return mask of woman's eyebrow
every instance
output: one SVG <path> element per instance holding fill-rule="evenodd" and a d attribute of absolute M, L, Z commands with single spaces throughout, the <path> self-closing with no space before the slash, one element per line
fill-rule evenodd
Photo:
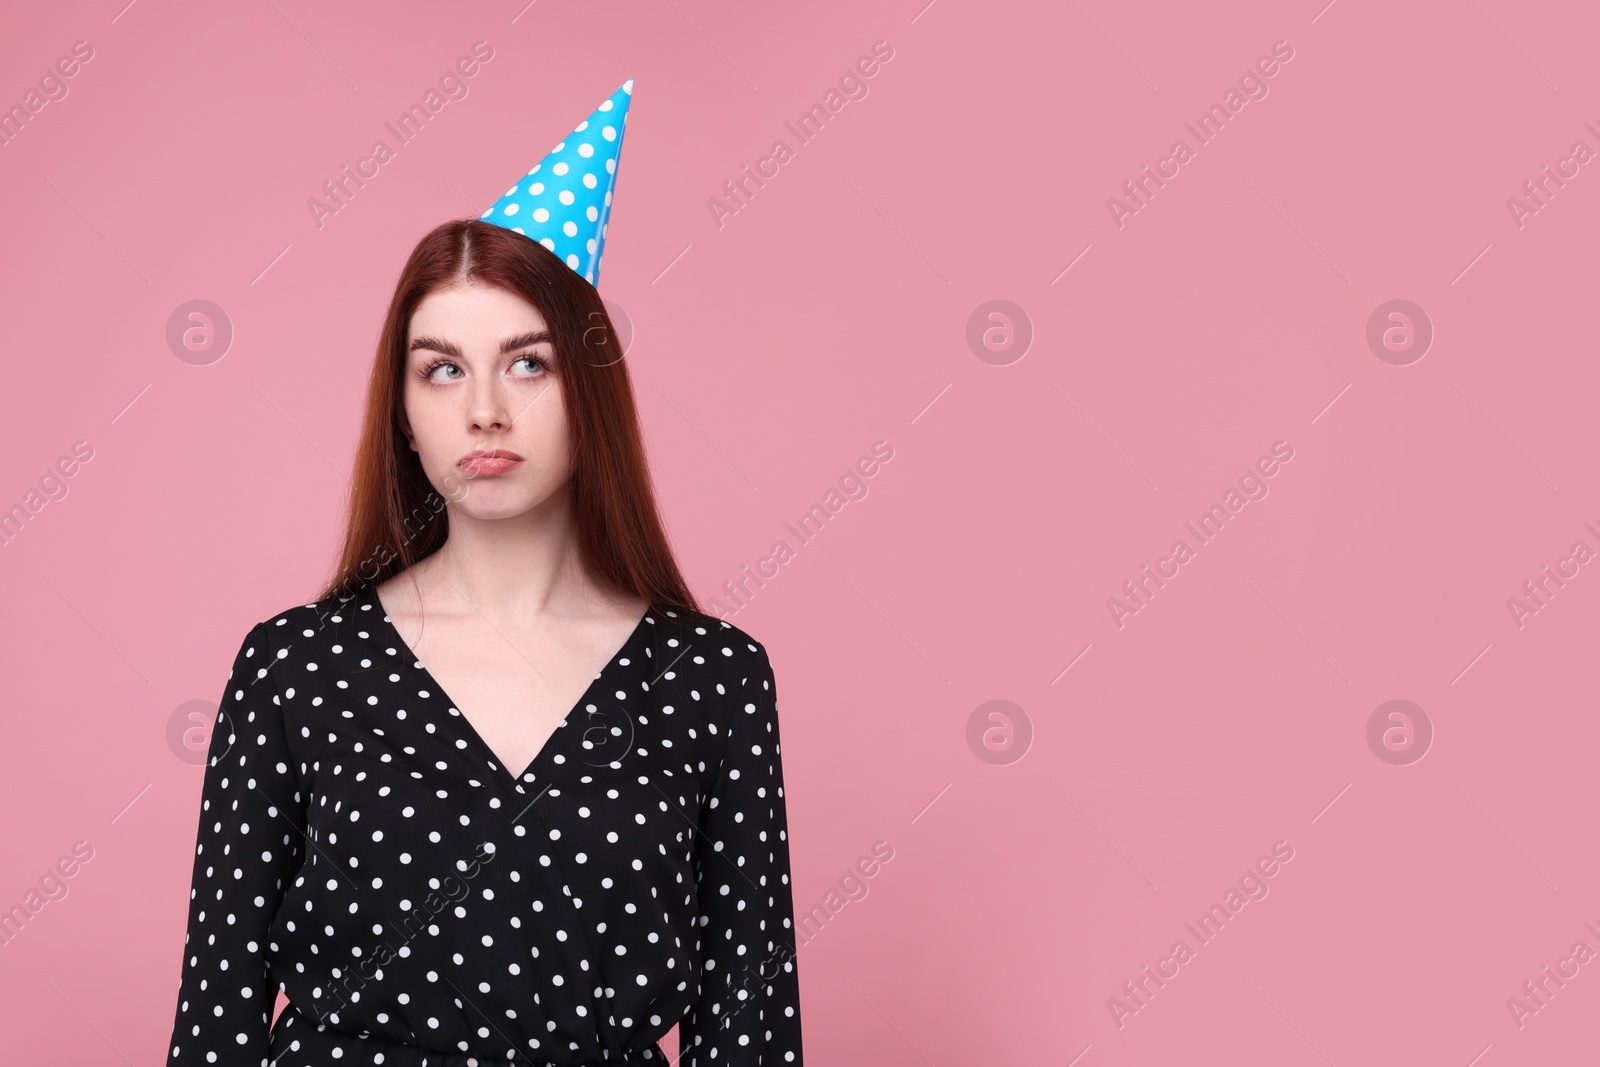
<path fill-rule="evenodd" d="M 548 331 L 532 331 L 503 341 L 501 345 L 501 354 L 506 354 L 543 342 L 553 342 L 551 335 Z"/>
<path fill-rule="evenodd" d="M 505 340 L 501 343 L 500 350 L 501 354 L 507 354 L 539 343 L 554 342 L 549 331 L 532 331 Z M 449 341 L 427 336 L 421 336 L 412 340 L 408 352 L 423 349 L 432 350 L 459 359 L 463 357 L 459 346 Z"/>

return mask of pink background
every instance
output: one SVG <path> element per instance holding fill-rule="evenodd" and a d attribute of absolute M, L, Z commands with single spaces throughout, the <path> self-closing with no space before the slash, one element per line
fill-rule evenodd
<path fill-rule="evenodd" d="M 95 54 L 0 155 L 7 275 L 0 507 L 19 503 L 76 440 L 95 454 L 0 553 L 6 700 L 0 905 L 16 903 L 81 839 L 95 854 L 0 954 L 0 1027 L 12 1062 L 158 1064 L 173 1022 L 201 770 L 174 755 L 167 726 L 183 703 L 219 699 L 230 656 L 249 625 L 312 597 L 331 565 L 375 336 L 404 255 L 439 220 L 476 215 L 628 76 L 637 79 L 601 290 L 634 324 L 631 365 L 669 530 L 696 592 L 708 600 L 784 537 L 797 553 L 732 619 L 771 648 L 781 694 L 797 908 L 830 916 L 800 953 L 807 1052 L 815 1064 L 1550 1064 L 1592 1053 L 1600 964 L 1592 961 L 1519 1027 L 1506 1002 L 1581 941 L 1600 952 L 1600 863 L 1594 850 L 1598 564 L 1589 563 L 1519 629 L 1506 602 L 1600 525 L 1595 449 L 1594 251 L 1600 184 L 1593 161 L 1519 228 L 1506 202 L 1600 123 L 1594 11 L 1574 2 L 1116 4 L 816 3 L 782 9 L 730 3 L 234 4 L 30 5 L 0 37 L 0 103 L 16 102 L 79 39 Z M 320 230 L 305 203 L 481 39 L 495 57 Z M 1106 606 L 1264 455 L 1281 439 L 1295 457 L 1121 629 Z M 1436 334 L 1423 359 L 1395 367 L 1367 346 L 1367 318 L 1393 298 L 1420 304 Z M 167 318 L 193 298 L 216 302 L 236 331 L 224 358 L 195 367 L 168 348 Z M 1367 719 L 1389 699 L 1415 701 L 1435 730 L 1425 759 L 1392 766 L 1367 745 Z M 993 366 L 967 345 L 968 317 L 992 298 L 1018 304 L 1035 332 L 1025 356 Z M 813 542 L 800 547 L 785 529 L 881 439 L 895 454 Z M 1279 40 L 1294 54 L 1210 144 L 1184 130 Z M 1185 930 L 1279 840 L 1295 853 L 1209 945 Z M 785 129 L 881 39 L 894 55 L 806 146 Z M 995 698 L 1019 705 L 1033 737 L 988 763 L 967 740 L 974 709 Z M 796 156 L 719 229 L 706 202 L 782 137 Z M 1106 202 L 1183 137 L 1196 156 L 1119 229 Z M 1196 954 L 1120 1028 L 1106 1002 L 1183 937 Z M 879 840 L 895 852 L 846 906 L 829 895 Z"/>

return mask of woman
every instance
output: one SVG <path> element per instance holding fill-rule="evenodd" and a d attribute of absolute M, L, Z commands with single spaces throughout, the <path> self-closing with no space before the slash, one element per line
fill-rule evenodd
<path fill-rule="evenodd" d="M 319 599 L 254 625 L 239 648 L 209 747 L 181 988 L 168 1065 L 463 1067 L 502 1061 L 566 1066 L 662 1062 L 658 1039 L 679 1023 L 683 1065 L 801 1064 L 801 1038 L 786 819 L 773 672 L 764 647 L 736 627 L 700 613 L 673 560 L 654 506 L 628 379 L 604 304 L 587 278 L 540 242 L 489 221 L 446 223 L 422 239 L 405 266 L 379 342 L 339 573 Z M 268 1031 L 278 989 L 290 1002 Z"/>

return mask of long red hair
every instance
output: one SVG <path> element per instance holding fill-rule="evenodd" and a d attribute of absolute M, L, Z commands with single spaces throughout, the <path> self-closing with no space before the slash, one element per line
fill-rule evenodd
<path fill-rule="evenodd" d="M 644 599 L 652 610 L 701 612 L 674 559 L 660 520 L 645 456 L 629 375 L 605 305 L 594 288 L 553 253 L 530 238 L 500 226 L 474 219 L 445 222 L 420 240 L 404 266 L 384 322 L 367 393 L 366 409 L 353 475 L 344 541 L 335 572 L 317 599 L 350 596 L 362 586 L 378 584 L 432 554 L 445 543 L 449 519 L 445 499 L 430 483 L 400 428 L 410 318 L 419 304 L 432 291 L 469 281 L 495 286 L 523 297 L 541 312 L 552 338 L 569 428 L 576 535 L 580 552 L 593 573 L 616 590 Z"/>

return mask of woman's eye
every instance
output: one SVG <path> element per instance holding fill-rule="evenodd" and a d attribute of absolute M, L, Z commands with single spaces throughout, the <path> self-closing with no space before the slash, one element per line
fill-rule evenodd
<path fill-rule="evenodd" d="M 450 363 L 441 362 L 428 369 L 424 374 L 425 379 L 431 381 L 440 383 L 455 379 L 450 377 L 442 378 L 438 377 L 441 371 L 450 371 L 459 372 L 460 368 Z"/>
<path fill-rule="evenodd" d="M 528 372 L 518 375 L 525 377 L 534 376 L 543 373 L 547 368 L 545 362 L 536 356 L 519 357 L 512 366 L 527 364 L 529 368 Z"/>

